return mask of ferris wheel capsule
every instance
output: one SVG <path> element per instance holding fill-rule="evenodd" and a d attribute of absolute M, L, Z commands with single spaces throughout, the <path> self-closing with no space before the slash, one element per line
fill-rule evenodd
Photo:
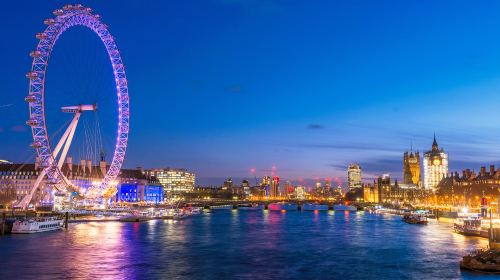
<path fill-rule="evenodd" d="M 27 78 L 31 80 L 38 78 L 38 73 L 33 71 L 29 72 L 26 75 Z"/>
<path fill-rule="evenodd" d="M 48 35 L 43 32 L 39 32 L 41 33 L 37 33 L 35 37 L 40 40 L 44 40 L 47 39 Z"/>
<path fill-rule="evenodd" d="M 60 16 L 64 14 L 64 10 L 60 9 L 56 9 L 58 10 L 54 10 L 53 13 L 55 16 Z"/>
<path fill-rule="evenodd" d="M 35 58 L 37 58 L 41 56 L 41 52 L 37 50 L 30 52 L 30 57 Z"/>
<path fill-rule="evenodd" d="M 26 123 L 27 125 L 32 127 L 35 126 L 39 125 L 39 121 L 35 119 L 30 119 L 26 121 Z"/>
<path fill-rule="evenodd" d="M 45 19 L 44 22 L 45 25 L 53 25 L 55 24 L 55 20 L 52 18 L 47 18 L 49 19 Z"/>
<path fill-rule="evenodd" d="M 38 149 L 42 147 L 42 144 L 39 142 L 34 142 L 29 145 L 33 148 Z"/>
<path fill-rule="evenodd" d="M 63 10 L 67 10 L 65 11 L 72 10 L 73 9 L 73 5 L 69 4 L 63 6 Z"/>
<path fill-rule="evenodd" d="M 36 96 L 32 95 L 27 95 L 29 96 L 26 96 L 24 100 L 29 103 L 33 103 L 37 101 L 37 100 Z"/>

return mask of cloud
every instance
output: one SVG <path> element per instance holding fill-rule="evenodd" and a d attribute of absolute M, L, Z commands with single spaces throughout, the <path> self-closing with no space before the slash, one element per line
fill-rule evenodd
<path fill-rule="evenodd" d="M 11 128 L 10 130 L 14 132 L 23 132 L 27 131 L 27 129 L 25 125 L 16 125 L 12 127 Z"/>
<path fill-rule="evenodd" d="M 330 163 L 332 164 L 328 164 L 327 166 L 332 167 L 337 170 L 345 170 L 347 169 L 347 165 L 346 164 Z"/>
<path fill-rule="evenodd" d="M 318 124 L 314 124 L 312 123 L 308 125 L 307 128 L 307 129 L 312 130 L 321 130 L 325 129 L 325 126 Z"/>
<path fill-rule="evenodd" d="M 390 147 L 390 145 L 381 145 L 361 143 L 337 143 L 335 144 L 305 144 L 301 145 L 301 147 L 317 149 L 331 149 L 348 150 L 373 151 L 399 152 L 402 150 L 395 147 Z"/>
<path fill-rule="evenodd" d="M 403 173 L 403 159 L 373 159 L 375 160 L 361 161 L 360 163 L 361 167 L 364 172 L 381 174 L 384 173 L 396 174 Z"/>
<path fill-rule="evenodd" d="M 5 108 L 13 106 L 13 104 L 3 104 L 5 105 L 0 105 L 0 108 Z"/>

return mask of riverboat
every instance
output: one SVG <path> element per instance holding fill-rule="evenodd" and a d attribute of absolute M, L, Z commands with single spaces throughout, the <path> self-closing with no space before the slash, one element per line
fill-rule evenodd
<path fill-rule="evenodd" d="M 293 203 L 277 202 L 279 203 L 270 203 L 268 206 L 268 210 L 271 211 L 297 211 L 298 209 L 298 208 L 297 204 Z"/>
<path fill-rule="evenodd" d="M 488 237 L 488 230 L 484 231 L 481 226 L 481 219 L 479 214 L 470 214 L 466 215 L 461 213 L 458 218 L 454 220 L 454 231 L 463 235 L 470 236 L 475 236 Z"/>
<path fill-rule="evenodd" d="M 418 213 L 412 213 L 410 214 L 405 214 L 403 217 L 403 221 L 409 224 L 426 224 L 428 223 L 428 219 L 427 218 L 424 214 Z"/>
<path fill-rule="evenodd" d="M 12 227 L 12 233 L 34 233 L 58 230 L 62 229 L 63 224 L 63 220 L 59 218 L 55 217 L 39 217 L 31 219 L 15 221 Z"/>
<path fill-rule="evenodd" d="M 328 211 L 328 205 L 324 204 L 304 203 L 301 207 L 302 212 L 303 211 Z"/>
<path fill-rule="evenodd" d="M 231 210 L 233 209 L 233 205 L 213 205 L 215 206 L 210 206 L 210 209 L 215 210 Z"/>
<path fill-rule="evenodd" d="M 262 210 L 264 209 L 264 205 L 255 203 L 250 203 L 252 204 L 240 204 L 237 206 L 238 210 L 248 211 L 249 210 Z"/>

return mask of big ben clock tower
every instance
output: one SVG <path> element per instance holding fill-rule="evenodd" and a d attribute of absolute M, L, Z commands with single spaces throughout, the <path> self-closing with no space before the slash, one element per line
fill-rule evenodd
<path fill-rule="evenodd" d="M 433 139 L 432 149 L 424 154 L 424 159 L 423 163 L 424 167 L 424 189 L 431 190 L 435 191 L 437 186 L 442 179 L 447 175 L 448 171 L 448 156 L 443 149 L 439 149 L 436 139 L 434 134 L 434 141 Z"/>

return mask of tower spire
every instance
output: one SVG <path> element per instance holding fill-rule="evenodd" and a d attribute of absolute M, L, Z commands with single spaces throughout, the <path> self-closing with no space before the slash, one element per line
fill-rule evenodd
<path fill-rule="evenodd" d="M 432 148 L 434 150 L 438 150 L 438 142 L 437 144 L 435 133 L 434 134 Z"/>

